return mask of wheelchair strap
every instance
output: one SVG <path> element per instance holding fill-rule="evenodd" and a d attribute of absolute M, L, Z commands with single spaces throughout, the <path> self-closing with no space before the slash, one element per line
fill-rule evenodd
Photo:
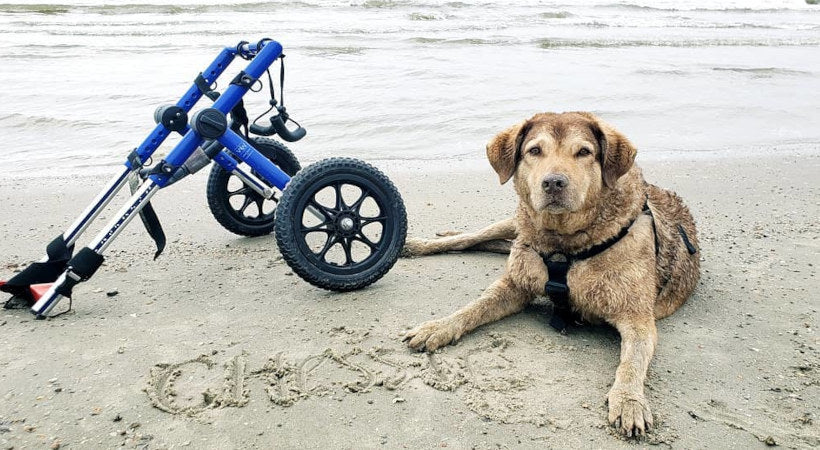
<path fill-rule="evenodd" d="M 163 251 L 166 245 L 166 236 L 156 213 L 150 202 L 147 202 L 139 213 L 140 218 L 145 228 L 149 235 L 155 243 L 157 249 L 154 255 L 154 259 L 157 259 Z M 129 187 L 132 194 L 135 193 L 139 186 L 139 181 L 137 176 L 133 176 L 129 178 Z"/>

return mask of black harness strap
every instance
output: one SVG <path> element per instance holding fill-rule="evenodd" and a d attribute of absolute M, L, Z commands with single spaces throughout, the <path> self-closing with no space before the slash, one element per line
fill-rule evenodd
<path fill-rule="evenodd" d="M 147 202 L 141 210 L 140 209 L 139 215 L 144 226 L 149 235 L 155 243 L 157 249 L 154 255 L 154 259 L 157 259 L 163 251 L 167 242 L 165 233 L 151 202 Z M 129 180 L 129 187 L 132 194 L 134 194 L 138 188 L 138 182 L 137 177 L 131 177 Z"/>
<path fill-rule="evenodd" d="M 678 224 L 677 227 L 683 241 L 686 247 L 689 254 L 693 255 L 697 252 L 697 248 L 693 245 L 688 236 L 685 230 L 682 225 Z"/>
<path fill-rule="evenodd" d="M 545 293 L 553 303 L 553 314 L 549 324 L 561 333 L 565 332 L 568 324 L 574 322 L 575 318 L 571 310 L 569 297 L 570 289 L 567 283 L 567 276 L 570 268 L 574 262 L 591 258 L 604 252 L 614 245 L 629 233 L 630 228 L 641 214 L 649 214 L 653 220 L 653 235 L 655 243 L 655 252 L 658 253 L 658 241 L 654 223 L 654 217 L 646 201 L 641 213 L 620 230 L 618 234 L 581 252 L 571 253 L 556 251 L 541 255 L 548 272 L 548 280 L 545 286 Z"/>

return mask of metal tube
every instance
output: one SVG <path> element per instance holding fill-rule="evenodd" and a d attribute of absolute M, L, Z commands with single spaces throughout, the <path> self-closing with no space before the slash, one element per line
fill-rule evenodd
<path fill-rule="evenodd" d="M 102 254 L 110 244 L 121 232 L 126 225 L 136 216 L 155 193 L 160 189 L 149 177 L 132 196 L 127 204 L 123 206 L 106 226 L 94 239 L 88 246 L 97 253 Z"/>
<path fill-rule="evenodd" d="M 229 129 L 218 140 L 238 158 L 247 163 L 269 183 L 283 191 L 290 179 L 290 177 L 283 171 L 255 149 L 238 134 Z"/>
<path fill-rule="evenodd" d="M 36 315 L 38 319 L 42 319 L 62 300 L 63 296 L 56 293 L 56 288 L 64 283 L 68 275 L 67 271 L 61 274 L 51 287 L 31 308 L 31 312 Z"/>
<path fill-rule="evenodd" d="M 127 204 L 123 206 L 109 223 L 88 246 L 92 250 L 101 255 L 124 228 L 139 212 L 160 188 L 149 179 L 145 181 L 129 200 Z M 40 318 L 45 317 L 64 297 L 56 292 L 57 288 L 63 284 L 68 276 L 74 275 L 67 269 L 52 285 L 48 291 L 32 306 L 31 311 Z"/>
<path fill-rule="evenodd" d="M 236 176 L 246 185 L 267 199 L 272 198 L 274 191 L 261 180 L 251 173 L 247 172 L 240 167 L 236 167 L 231 173 Z"/>
<path fill-rule="evenodd" d="M 124 167 L 121 173 L 114 177 L 75 221 L 63 235 L 64 240 L 69 247 L 76 242 L 80 236 L 96 218 L 99 214 L 110 202 L 119 191 L 125 184 L 130 173 L 131 169 Z"/>

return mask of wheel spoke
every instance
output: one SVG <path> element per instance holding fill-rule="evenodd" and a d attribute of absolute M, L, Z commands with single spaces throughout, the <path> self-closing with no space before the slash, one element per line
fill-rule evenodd
<path fill-rule="evenodd" d="M 371 250 L 372 251 L 376 251 L 376 248 L 377 244 L 373 242 L 368 238 L 361 232 L 360 232 L 353 236 L 353 239 L 363 243 L 368 246 Z"/>
<path fill-rule="evenodd" d="M 322 231 L 327 233 L 331 233 L 331 230 L 327 228 L 323 228 L 330 224 L 330 221 L 326 220 L 326 221 L 314 226 L 308 227 L 301 226 L 300 231 L 303 235 L 312 232 L 318 231 Z"/>
<path fill-rule="evenodd" d="M 345 256 L 345 264 L 352 264 L 353 262 L 351 251 L 352 244 L 352 240 L 349 238 L 343 238 L 341 242 L 341 244 L 344 250 Z"/>
<path fill-rule="evenodd" d="M 318 211 L 323 215 L 324 215 L 327 220 L 332 220 L 335 215 L 332 210 L 316 201 L 315 198 L 311 198 L 311 199 L 308 203 L 309 206 L 311 206 Z"/>
<path fill-rule="evenodd" d="M 247 185 L 242 185 L 244 186 L 234 191 L 230 191 L 228 192 L 228 196 L 230 197 L 238 195 L 244 195 L 248 194 L 251 190 Z"/>
<path fill-rule="evenodd" d="M 335 205 L 336 211 L 341 211 L 344 205 L 344 203 L 342 198 L 341 187 L 341 183 L 337 183 L 332 186 L 334 187 L 336 198 L 336 203 Z"/>
<path fill-rule="evenodd" d="M 360 213 L 359 211 L 363 203 L 369 196 L 369 191 L 362 187 L 361 190 L 361 196 L 354 203 L 350 208 L 357 214 L 361 214 Z"/>
<path fill-rule="evenodd" d="M 255 202 L 259 211 L 259 217 L 262 217 L 264 214 L 263 210 L 264 198 L 260 196 L 255 200 Z"/>
<path fill-rule="evenodd" d="M 240 214 L 244 216 L 245 210 L 253 203 L 253 199 L 249 196 L 246 196 L 242 206 L 237 210 Z"/>
<path fill-rule="evenodd" d="M 328 236 L 325 244 L 321 251 L 317 255 L 320 260 L 327 262 L 325 257 L 329 249 L 338 242 L 338 236 L 335 234 L 328 234 Z"/>
<path fill-rule="evenodd" d="M 363 217 L 361 221 L 361 227 L 363 227 L 372 223 L 377 222 L 381 223 L 387 220 L 387 216 L 379 216 L 375 217 Z"/>

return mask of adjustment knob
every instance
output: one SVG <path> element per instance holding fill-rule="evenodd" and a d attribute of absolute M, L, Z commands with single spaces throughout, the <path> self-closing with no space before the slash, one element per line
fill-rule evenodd
<path fill-rule="evenodd" d="M 195 113 L 191 118 L 191 127 L 201 136 L 206 139 L 215 139 L 223 135 L 228 128 L 228 124 L 226 115 L 220 111 L 214 108 L 206 108 Z"/>

